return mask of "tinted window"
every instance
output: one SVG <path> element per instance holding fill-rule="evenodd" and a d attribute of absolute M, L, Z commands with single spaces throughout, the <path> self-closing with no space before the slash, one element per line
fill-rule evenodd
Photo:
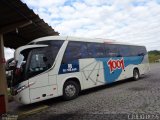
<path fill-rule="evenodd" d="M 88 56 L 87 47 L 85 42 L 71 42 L 73 41 L 69 42 L 65 51 L 63 58 L 63 63 L 67 63 L 67 62 L 83 58 L 87 58 Z"/>
<path fill-rule="evenodd" d="M 52 67 L 56 57 L 61 47 L 63 42 L 61 41 L 51 41 L 50 46 L 42 48 L 36 48 L 32 50 L 31 51 L 29 57 L 29 61 L 27 61 L 28 67 L 26 73 L 27 71 L 27 78 L 30 77 L 32 77 L 45 71 Z"/>
<path fill-rule="evenodd" d="M 138 49 L 138 55 L 145 55 L 147 52 L 145 47 L 143 47 L 139 46 Z"/>
<path fill-rule="evenodd" d="M 130 56 L 136 56 L 137 54 L 136 46 L 130 46 Z"/>
<path fill-rule="evenodd" d="M 145 55 L 147 52 L 145 47 L 141 46 L 124 45 L 120 45 L 116 44 L 115 45 L 111 44 L 105 44 L 106 55 L 109 57 L 123 57 L 132 56 Z"/>
<path fill-rule="evenodd" d="M 118 47 L 116 45 L 112 44 L 105 44 L 105 49 L 107 58 L 108 57 L 118 57 L 119 55 Z"/>
<path fill-rule="evenodd" d="M 105 55 L 104 44 L 102 43 L 87 43 L 88 53 L 90 58 L 100 58 L 105 57 Z"/>
<path fill-rule="evenodd" d="M 123 56 L 124 57 L 132 55 L 131 54 L 131 53 L 130 49 L 131 51 L 130 46 L 126 45 L 117 45 L 119 52 L 119 56 Z"/>
<path fill-rule="evenodd" d="M 130 46 L 130 55 L 133 56 L 138 56 L 145 55 L 147 52 L 145 47 L 141 46 Z"/>
<path fill-rule="evenodd" d="M 43 48 L 33 49 L 30 54 L 30 59 L 28 63 L 27 75 L 29 75 L 26 77 L 32 77 L 43 72 L 44 71 L 50 68 L 52 67 L 50 66 L 52 66 L 55 59 L 55 55 L 54 57 L 52 50 L 53 52 L 53 48 L 51 47 L 45 47 L 47 48 Z"/>

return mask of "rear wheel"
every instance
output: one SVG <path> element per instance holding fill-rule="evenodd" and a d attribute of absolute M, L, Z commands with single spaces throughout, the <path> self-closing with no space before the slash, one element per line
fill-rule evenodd
<path fill-rule="evenodd" d="M 138 69 L 134 69 L 133 72 L 133 79 L 136 80 L 140 79 L 139 69 L 138 71 Z"/>
<path fill-rule="evenodd" d="M 73 81 L 68 81 L 64 84 L 63 91 L 63 98 L 66 100 L 70 100 L 76 98 L 78 96 L 80 89 L 79 85 L 75 82 Z"/>

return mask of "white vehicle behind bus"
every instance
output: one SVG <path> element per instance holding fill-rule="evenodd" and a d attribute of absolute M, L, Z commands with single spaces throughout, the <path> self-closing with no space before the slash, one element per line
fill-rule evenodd
<path fill-rule="evenodd" d="M 37 39 L 24 46 L 20 47 L 15 51 L 15 55 L 14 57 L 16 64 L 14 72 L 14 78 L 12 81 L 12 95 L 14 96 L 15 100 L 21 103 L 26 104 L 34 103 L 40 101 L 60 96 L 63 96 L 64 99 L 68 100 L 76 98 L 81 90 L 87 89 L 125 79 L 130 78 L 139 79 L 141 75 L 146 74 L 149 70 L 148 55 L 145 47 L 143 46 L 113 42 L 111 40 L 80 38 L 70 37 L 52 36 Z"/>

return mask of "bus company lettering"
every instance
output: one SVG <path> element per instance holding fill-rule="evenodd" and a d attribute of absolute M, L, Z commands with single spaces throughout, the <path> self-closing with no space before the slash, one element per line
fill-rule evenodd
<path fill-rule="evenodd" d="M 123 59 L 118 60 L 120 59 L 114 60 L 110 59 L 107 63 L 110 69 L 110 73 L 112 73 L 114 70 L 119 69 L 125 70 L 124 69 L 125 65 L 124 67 L 124 59 L 122 58 Z"/>
<path fill-rule="evenodd" d="M 67 69 L 63 69 L 63 72 L 68 72 L 77 71 L 77 68 L 73 68 L 72 65 L 73 64 L 68 64 L 68 68 Z"/>

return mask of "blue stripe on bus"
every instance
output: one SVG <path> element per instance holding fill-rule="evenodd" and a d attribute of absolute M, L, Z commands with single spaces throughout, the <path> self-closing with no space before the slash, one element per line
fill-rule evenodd
<path fill-rule="evenodd" d="M 107 63 L 108 63 L 109 59 L 110 61 L 111 59 L 117 61 L 115 60 L 120 60 L 123 58 L 121 57 L 115 57 L 111 58 L 98 58 L 95 60 L 103 62 L 104 70 L 104 75 L 106 83 L 111 83 L 115 81 L 117 78 L 118 80 L 118 78 L 122 72 L 122 68 L 120 69 L 116 69 L 112 72 L 111 73 L 110 68 Z M 134 57 L 123 57 L 124 63 L 124 67 L 127 67 L 129 65 L 136 65 L 140 64 L 143 60 L 144 56 L 138 56 Z"/>

